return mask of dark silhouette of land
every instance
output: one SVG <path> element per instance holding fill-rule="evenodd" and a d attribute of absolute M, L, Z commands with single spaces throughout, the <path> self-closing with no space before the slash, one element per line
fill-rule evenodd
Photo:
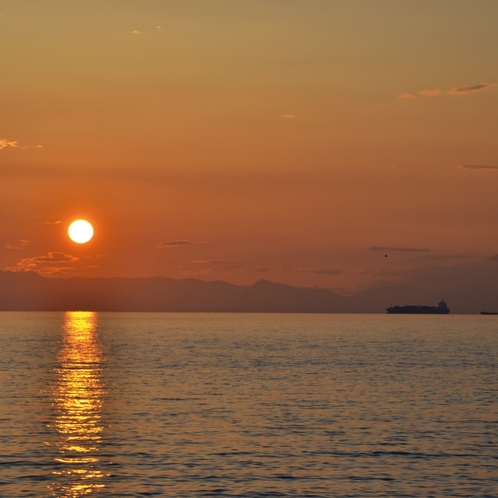
<path fill-rule="evenodd" d="M 398 283 L 370 289 L 351 296 L 344 296 L 327 289 L 298 287 L 262 280 L 248 286 L 240 286 L 221 281 L 207 282 L 193 278 L 175 279 L 162 277 L 142 278 L 45 278 L 33 272 L 21 272 L 17 273 L 0 271 L 0 311 L 62 311 L 73 310 L 118 311 L 209 312 L 262 312 L 339 313 L 362 312 L 385 313 L 386 307 L 392 304 L 435 304 L 441 299 L 445 299 L 454 313 L 477 313 L 483 309 L 493 309 L 492 302 L 483 303 L 471 293 L 466 295 L 460 290 L 448 290 L 443 296 L 441 290 L 428 292 Z"/>
<path fill-rule="evenodd" d="M 220 281 L 207 282 L 193 278 L 175 279 L 161 277 L 143 278 L 46 278 L 31 272 L 18 273 L 0 272 L 0 310 L 84 310 L 107 311 L 199 311 L 240 312 L 331 312 L 347 309 L 347 298 L 325 289 L 300 288 L 261 280 L 250 286 L 239 286 Z"/>

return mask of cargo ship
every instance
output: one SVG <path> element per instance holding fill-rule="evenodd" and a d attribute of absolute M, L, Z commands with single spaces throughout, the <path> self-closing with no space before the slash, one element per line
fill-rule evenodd
<path fill-rule="evenodd" d="M 493 312 L 481 311 L 480 314 L 483 315 L 498 315 L 498 312 Z"/>
<path fill-rule="evenodd" d="M 420 306 L 416 305 L 396 306 L 392 306 L 386 309 L 387 313 L 394 314 L 448 314 L 450 311 L 445 301 L 441 300 L 438 304 L 438 306 Z"/>

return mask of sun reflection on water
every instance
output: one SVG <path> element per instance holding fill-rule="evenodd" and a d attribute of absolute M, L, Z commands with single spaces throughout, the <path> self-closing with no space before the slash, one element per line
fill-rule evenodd
<path fill-rule="evenodd" d="M 77 497 L 93 493 L 105 487 L 102 481 L 105 473 L 99 468 L 99 452 L 102 441 L 102 408 L 106 392 L 103 376 L 103 368 L 105 359 L 97 339 L 97 316 L 95 312 L 66 312 L 64 322 L 62 346 L 59 352 L 57 366 L 55 370 L 57 380 L 52 393 L 53 404 L 56 410 L 56 418 L 54 428 L 58 435 L 57 446 L 58 454 L 55 460 L 58 466 L 54 472 L 54 481 L 50 487 L 54 497 Z"/>

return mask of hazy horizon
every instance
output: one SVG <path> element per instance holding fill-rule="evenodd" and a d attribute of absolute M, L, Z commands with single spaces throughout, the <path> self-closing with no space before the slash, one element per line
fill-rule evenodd
<path fill-rule="evenodd" d="M 44 277 L 34 272 L 0 272 L 0 311 L 70 311 L 74 310 L 111 311 L 249 312 L 302 313 L 385 313 L 387 307 L 394 305 L 424 305 L 435 306 L 442 298 L 447 302 L 452 314 L 475 314 L 484 311 L 498 311 L 498 292 L 491 276 L 488 282 L 487 295 L 483 298 L 475 289 L 449 282 L 442 282 L 439 287 L 429 289 L 395 282 L 379 285 L 360 292 L 344 295 L 333 290 L 316 287 L 298 287 L 262 279 L 249 285 L 233 284 L 219 279 L 208 281 L 190 277 L 176 279 L 168 277 Z"/>

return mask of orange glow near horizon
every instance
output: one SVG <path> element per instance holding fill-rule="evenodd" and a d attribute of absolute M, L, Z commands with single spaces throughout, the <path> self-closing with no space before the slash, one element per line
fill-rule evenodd
<path fill-rule="evenodd" d="M 450 10 L 438 2 L 403 1 L 249 1 L 125 2 L 83 3 L 54 0 L 50 2 L 5 2 L 0 17 L 3 73 L 0 111 L 5 125 L 0 132 L 0 270 L 33 272 L 52 277 L 188 277 L 249 285 L 262 278 L 291 285 L 328 288 L 347 294 L 394 282 L 431 289 L 442 277 L 428 281 L 431 266 L 443 267 L 450 288 L 454 266 L 467 275 L 490 275 L 498 264 L 498 154 L 496 115 L 498 104 L 498 80 L 492 47 L 498 46 L 498 2 L 452 1 Z M 85 245 L 68 240 L 66 227 L 75 215 L 98 221 L 98 236 Z M 388 247 L 389 258 L 380 257 L 374 247 Z"/>

